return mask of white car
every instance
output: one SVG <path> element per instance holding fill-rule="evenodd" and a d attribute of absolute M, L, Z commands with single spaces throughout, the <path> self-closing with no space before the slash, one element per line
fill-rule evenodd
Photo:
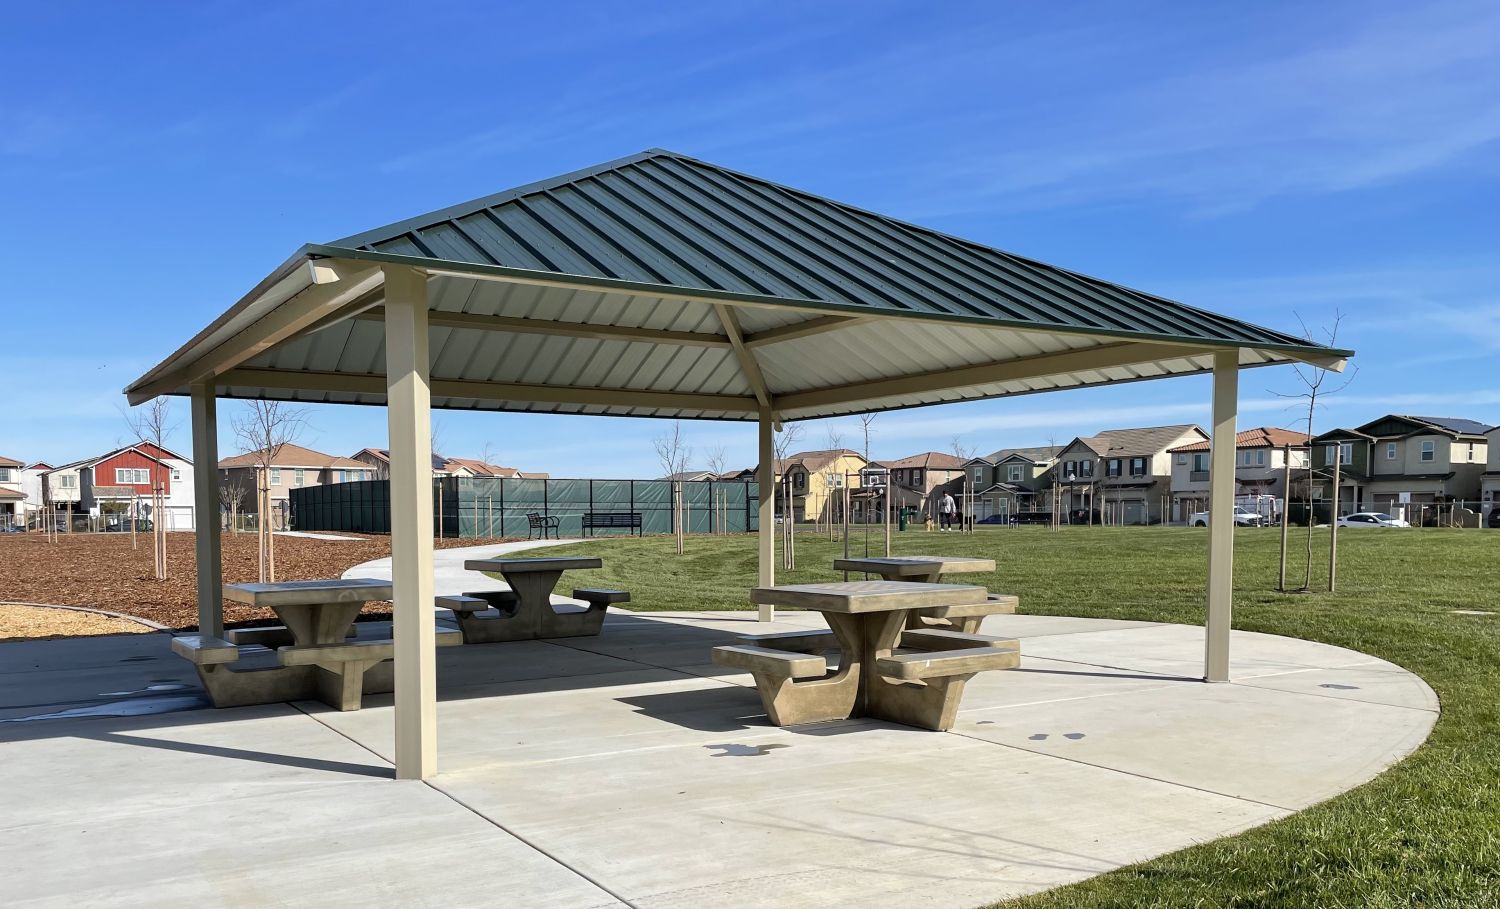
<path fill-rule="evenodd" d="M 1242 505 L 1234 505 L 1234 523 L 1238 526 L 1261 526 L 1264 522 L 1263 516 L 1257 512 Z M 1209 511 L 1191 514 L 1188 524 L 1192 527 L 1207 527 L 1209 523 Z"/>
<path fill-rule="evenodd" d="M 1408 522 L 1385 513 L 1364 512 L 1352 514 L 1338 518 L 1337 526 L 1341 528 L 1358 528 L 1381 527 L 1406 528 L 1411 526 Z"/>

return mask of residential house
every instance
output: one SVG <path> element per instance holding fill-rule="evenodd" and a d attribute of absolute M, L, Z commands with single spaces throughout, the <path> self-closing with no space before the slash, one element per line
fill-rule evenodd
<path fill-rule="evenodd" d="M 548 473 L 523 472 L 515 468 L 490 464 L 479 459 L 450 458 L 434 453 L 432 457 L 433 475 L 439 477 L 532 478 L 547 479 Z M 362 479 L 389 480 L 389 451 L 384 449 L 366 448 L 352 455 L 351 459 L 364 465 L 371 472 Z"/>
<path fill-rule="evenodd" d="M 138 443 L 41 472 L 43 498 L 55 512 L 67 512 L 103 519 L 106 530 L 112 524 L 128 526 L 128 516 L 156 521 L 169 530 L 191 530 L 195 528 L 192 464 L 189 459 L 148 442 Z M 153 497 L 162 496 L 163 514 L 153 515 Z"/>
<path fill-rule="evenodd" d="M 1053 464 L 1040 479 L 1039 489 L 1046 494 L 1049 510 L 1060 511 L 1065 520 L 1076 513 L 1104 523 L 1133 525 L 1156 524 L 1169 519 L 1172 470 L 1171 449 L 1210 438 L 1204 431 L 1192 423 L 1166 426 L 1107 430 L 1092 436 L 1076 438 L 1059 452 Z"/>
<path fill-rule="evenodd" d="M 846 449 L 798 452 L 776 461 L 774 466 L 778 484 L 776 514 L 785 516 L 784 502 L 790 500 L 793 520 L 797 522 L 837 519 L 841 495 L 836 492 L 847 484 L 858 489 L 861 471 L 869 464 L 859 453 Z"/>
<path fill-rule="evenodd" d="M 1021 448 L 1001 449 L 989 455 L 972 459 L 965 465 L 971 486 L 975 493 L 975 520 L 983 521 L 993 516 L 1006 520 L 1019 513 L 1039 510 L 1045 506 L 1041 478 L 1054 463 L 1063 446 L 1050 445 Z"/>
<path fill-rule="evenodd" d="M 293 444 L 284 444 L 270 460 L 268 483 L 273 507 L 285 508 L 292 489 L 346 482 L 375 479 L 375 469 L 360 460 L 327 454 Z M 261 450 L 221 460 L 219 464 L 222 488 L 243 490 L 239 510 L 248 513 L 255 512 L 257 479 L 265 459 Z"/>
<path fill-rule="evenodd" d="M 1482 479 L 1482 500 L 1483 512 L 1486 519 L 1484 526 L 1489 527 L 1488 518 L 1495 509 L 1500 508 L 1500 425 L 1487 431 L 1487 467 Z"/>
<path fill-rule="evenodd" d="M 22 524 L 25 518 L 27 498 L 23 483 L 24 462 L 0 455 L 0 528 Z"/>
<path fill-rule="evenodd" d="M 1235 495 L 1272 496 L 1285 502 L 1288 455 L 1293 472 L 1305 472 L 1309 458 L 1309 438 L 1306 433 L 1275 427 L 1260 427 L 1236 433 Z M 1172 520 L 1186 523 L 1192 514 L 1208 510 L 1210 441 L 1203 440 L 1170 449 L 1173 459 L 1171 484 Z M 1301 479 L 1294 479 L 1295 486 Z"/>
<path fill-rule="evenodd" d="M 712 470 L 689 470 L 672 473 L 660 479 L 675 482 L 700 482 L 720 479 Z"/>
<path fill-rule="evenodd" d="M 1469 502 L 1473 508 L 1479 501 L 1488 457 L 1489 425 L 1461 418 L 1431 417 L 1389 414 L 1353 429 L 1335 429 L 1313 438 L 1312 467 L 1316 471 L 1312 485 L 1314 498 L 1325 499 L 1331 496 L 1331 471 L 1337 458 L 1340 475 L 1340 514 L 1365 510 L 1405 514 L 1407 505 L 1440 502 Z"/>
<path fill-rule="evenodd" d="M 28 515 L 33 515 L 43 510 L 44 506 L 43 475 L 53 469 L 53 465 L 46 462 L 37 461 L 25 467 L 20 471 L 21 483 L 21 488 L 25 498 L 24 509 Z"/>
<path fill-rule="evenodd" d="M 967 461 L 954 455 L 929 451 L 896 460 L 875 462 L 876 469 L 884 472 L 883 495 L 861 496 L 859 504 L 865 506 L 863 511 L 856 510 L 854 520 L 878 521 L 887 500 L 897 509 L 914 508 L 923 518 L 937 520 L 939 502 L 945 493 L 951 495 L 962 511 Z M 880 475 L 868 469 L 862 473 L 861 483 L 866 475 L 875 480 Z"/>

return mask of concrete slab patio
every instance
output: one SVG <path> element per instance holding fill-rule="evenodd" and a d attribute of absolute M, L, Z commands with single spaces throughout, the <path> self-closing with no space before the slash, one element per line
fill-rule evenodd
<path fill-rule="evenodd" d="M 1276 819 L 1370 778 L 1421 743 L 1438 715 L 1436 697 L 1420 679 L 1389 663 L 1339 648 L 1239 631 L 1233 645 L 1240 682 L 1210 685 L 1185 676 L 1201 666 L 1202 628 L 1017 615 L 989 617 L 984 632 L 1022 639 L 1022 668 L 975 678 L 951 734 L 862 720 L 793 728 L 769 726 L 749 677 L 708 664 L 708 649 L 740 632 L 768 630 L 749 613 L 611 613 L 602 637 L 444 648 L 439 654 L 441 771 L 428 782 L 393 782 L 390 696 L 370 696 L 361 712 L 339 713 L 314 702 L 219 711 L 206 708 L 161 634 L 0 645 L 0 853 L 7 857 L 7 906 L 173 906 L 232 905 L 419 906 L 839 907 L 891 900 L 912 906 L 967 907 L 1068 882 Z M 783 630 L 822 623 L 816 614 L 791 613 L 775 624 Z"/>

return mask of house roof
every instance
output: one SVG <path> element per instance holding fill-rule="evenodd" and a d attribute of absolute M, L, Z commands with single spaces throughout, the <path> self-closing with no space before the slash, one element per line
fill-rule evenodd
<path fill-rule="evenodd" d="M 3 456 L 0 456 L 0 467 L 11 467 L 20 468 L 25 466 L 24 462 L 19 460 Z"/>
<path fill-rule="evenodd" d="M 1105 430 L 1092 436 L 1080 437 L 1074 441 L 1080 443 L 1100 456 L 1109 457 L 1148 455 L 1163 451 L 1185 434 L 1195 431 L 1206 436 L 1201 429 L 1194 424 L 1176 424 L 1166 426 Z"/>
<path fill-rule="evenodd" d="M 712 470 L 689 470 L 669 474 L 661 479 L 670 481 L 691 482 L 709 479 L 716 479 L 717 475 Z"/>
<path fill-rule="evenodd" d="M 1045 463 L 1055 459 L 1065 446 L 1049 445 L 1017 448 L 1008 448 L 997 450 L 983 459 L 990 463 L 998 465 L 1002 461 L 1018 458 L 1035 463 Z"/>
<path fill-rule="evenodd" d="M 547 474 L 524 473 L 516 468 L 492 464 L 479 459 L 457 458 L 447 458 L 444 463 L 444 468 L 450 470 L 460 467 L 464 468 L 479 477 L 515 478 L 527 477 L 532 478 L 545 478 Z"/>
<path fill-rule="evenodd" d="M 654 149 L 318 245 L 305 245 L 232 308 L 126 390 L 134 403 L 162 393 L 187 394 L 190 381 L 213 373 L 219 396 L 383 405 L 384 266 L 412 266 L 426 274 L 433 407 L 754 421 L 772 398 L 778 419 L 794 420 L 1207 372 L 1217 351 L 1234 350 L 1242 367 L 1301 359 L 1341 368 L 1344 351 L 904 222 L 669 151 Z"/>
<path fill-rule="evenodd" d="M 1371 421 L 1357 428 L 1366 433 L 1384 422 L 1392 420 L 1403 421 L 1413 424 L 1419 430 L 1434 430 L 1452 436 L 1472 436 L 1476 437 L 1485 435 L 1491 427 L 1487 424 L 1463 418 L 1417 416 L 1409 415 L 1389 414 Z"/>
<path fill-rule="evenodd" d="M 25 499 L 25 494 L 19 491 L 0 487 L 0 500 L 18 500 Z"/>
<path fill-rule="evenodd" d="M 1306 433 L 1274 427 L 1260 427 L 1236 433 L 1236 448 L 1261 448 L 1306 447 L 1309 443 L 1309 437 Z M 1207 451 L 1211 449 L 1211 442 L 1206 440 L 1188 444 L 1171 449 L 1172 453 Z"/>
<path fill-rule="evenodd" d="M 168 458 L 157 457 L 140 448 L 140 445 L 149 443 L 137 443 L 137 444 L 122 446 L 99 455 L 85 458 L 64 464 L 57 467 L 48 467 L 41 473 L 47 473 L 91 467 L 127 451 L 135 451 L 143 457 L 159 464 L 164 463 Z M 191 463 L 186 459 L 165 448 L 159 448 L 173 459 Z"/>
<path fill-rule="evenodd" d="M 388 465 L 390 459 L 388 450 L 373 448 L 365 448 L 351 456 L 351 460 L 356 460 L 362 455 L 367 455 Z M 451 460 L 434 452 L 431 457 L 433 471 L 442 471 L 446 469 L 446 464 Z"/>
<path fill-rule="evenodd" d="M 962 470 L 969 460 L 953 455 L 940 452 L 929 451 L 896 460 L 881 462 L 882 466 L 892 469 L 902 469 L 917 468 L 945 470 Z"/>
<path fill-rule="evenodd" d="M 49 462 L 38 461 L 26 466 L 26 469 L 45 472 L 54 468 Z"/>
<path fill-rule="evenodd" d="M 271 466 L 280 467 L 295 467 L 323 469 L 331 467 L 365 469 L 369 465 L 351 458 L 331 455 L 287 442 L 271 459 Z M 218 465 L 221 469 L 256 466 L 260 463 L 259 458 L 263 450 L 257 450 L 221 460 Z"/>
<path fill-rule="evenodd" d="M 821 470 L 842 457 L 853 457 L 864 461 L 863 456 L 856 452 L 848 449 L 832 449 L 830 450 L 815 450 L 795 453 L 775 462 L 775 469 L 778 474 L 784 473 L 787 468 L 799 465 L 811 473 Z"/>

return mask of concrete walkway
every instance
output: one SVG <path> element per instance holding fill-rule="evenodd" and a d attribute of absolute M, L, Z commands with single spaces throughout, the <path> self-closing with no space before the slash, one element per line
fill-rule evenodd
<path fill-rule="evenodd" d="M 1235 683 L 1210 686 L 1189 678 L 1201 668 L 1201 627 L 1016 615 L 988 619 L 984 631 L 1022 638 L 1023 667 L 974 679 L 955 730 L 938 734 L 865 719 L 789 729 L 769 726 L 750 678 L 709 665 L 709 649 L 737 632 L 765 630 L 747 613 L 611 614 L 601 637 L 445 648 L 439 651 L 439 774 L 427 783 L 391 781 L 392 719 L 389 696 L 367 698 L 364 711 L 340 714 L 315 703 L 204 710 L 187 663 L 170 655 L 165 634 L 0 644 L 0 855 L 7 857 L 6 906 L 243 906 L 621 907 L 841 907 L 880 904 L 962 908 L 1079 879 L 1279 818 L 1369 779 L 1423 742 L 1438 714 L 1434 693 L 1410 672 L 1358 652 L 1246 631 L 1234 633 Z M 821 624 L 816 614 L 791 613 L 778 630 Z"/>
<path fill-rule="evenodd" d="M 563 539 L 559 540 L 535 540 L 434 550 L 435 596 L 460 595 L 467 591 L 489 591 L 510 589 L 504 582 L 489 577 L 482 573 L 465 569 L 464 562 L 469 559 L 494 557 L 547 547 L 587 542 L 587 539 Z M 387 557 L 355 565 L 343 573 L 343 578 L 376 578 L 386 580 L 391 579 L 391 558 Z M 553 597 L 557 602 L 575 602 L 565 597 Z"/>

